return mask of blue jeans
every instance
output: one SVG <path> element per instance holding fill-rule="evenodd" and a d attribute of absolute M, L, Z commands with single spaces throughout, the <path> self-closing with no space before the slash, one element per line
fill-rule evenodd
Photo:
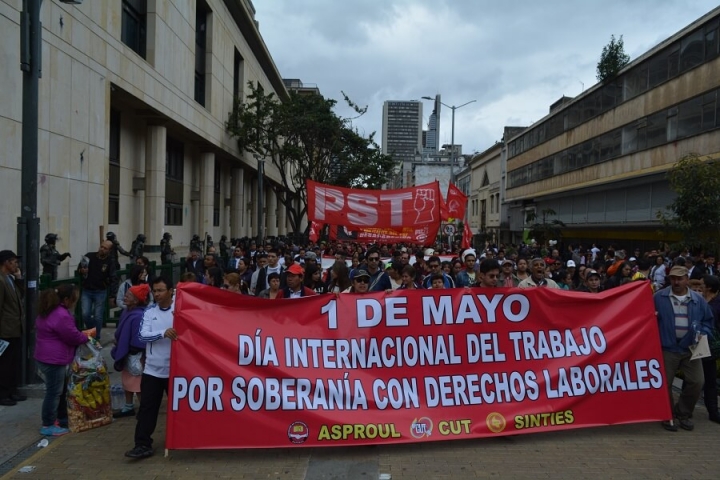
<path fill-rule="evenodd" d="M 36 360 L 36 364 L 38 369 L 44 378 L 45 388 L 45 395 L 42 406 L 42 426 L 52 426 L 57 419 L 61 426 L 67 427 L 68 421 L 67 404 L 66 400 L 67 392 L 67 383 L 66 379 L 67 365 L 53 365 L 44 363 Z"/>
<path fill-rule="evenodd" d="M 100 340 L 104 314 L 105 304 L 107 294 L 107 290 L 100 290 L 96 291 L 90 290 L 82 290 L 81 303 L 82 315 L 85 328 L 89 329 L 95 327 L 96 329 L 96 339 Z"/>

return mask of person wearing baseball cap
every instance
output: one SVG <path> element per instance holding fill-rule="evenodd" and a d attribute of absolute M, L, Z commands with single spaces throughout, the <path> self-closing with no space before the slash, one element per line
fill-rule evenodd
<path fill-rule="evenodd" d="M 690 419 L 703 388 L 704 376 L 701 359 L 691 360 L 692 353 L 689 348 L 698 344 L 705 335 L 705 342 L 713 327 L 714 318 L 711 308 L 700 294 L 688 288 L 689 281 L 687 267 L 676 265 L 670 269 L 668 276 L 671 285 L 657 292 L 654 296 L 655 307 L 665 368 L 665 377 L 674 420 L 662 421 L 662 426 L 669 431 L 677 431 L 678 427 L 688 430 L 694 430 L 694 424 Z M 673 379 L 678 370 L 682 371 L 684 376 L 684 385 L 677 402 L 674 401 L 672 389 Z"/>
<path fill-rule="evenodd" d="M 302 267 L 296 263 L 292 263 L 285 271 L 286 278 L 285 279 L 286 283 L 285 287 L 280 290 L 276 298 L 280 299 L 287 298 L 298 298 L 306 296 L 311 296 L 317 294 L 312 289 L 303 285 L 304 271 Z"/>
<path fill-rule="evenodd" d="M 585 273 L 585 283 L 577 290 L 581 292 L 592 293 L 599 293 L 604 290 L 601 284 L 601 274 L 596 270 L 592 269 L 588 269 Z"/>
<path fill-rule="evenodd" d="M 13 406 L 19 401 L 26 400 L 25 396 L 19 394 L 18 389 L 20 382 L 20 377 L 22 358 L 23 316 L 23 297 L 19 281 L 21 277 L 17 256 L 12 250 L 1 250 L 0 255 L 0 343 L 6 346 L 4 352 L 0 357 L 0 406 Z"/>
<path fill-rule="evenodd" d="M 358 269 L 355 273 L 352 279 L 352 285 L 342 293 L 358 293 L 363 294 L 368 292 L 369 290 L 371 276 L 367 270 L 362 269 Z"/>

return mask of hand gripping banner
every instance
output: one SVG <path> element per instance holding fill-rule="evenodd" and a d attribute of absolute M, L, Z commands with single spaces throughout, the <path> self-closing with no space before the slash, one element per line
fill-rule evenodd
<path fill-rule="evenodd" d="M 349 228 L 388 227 L 416 227 L 431 226 L 440 223 L 440 206 L 442 201 L 438 182 L 415 187 L 395 190 L 372 190 L 352 189 L 322 184 L 307 180 L 308 202 L 308 214 L 309 220 L 324 224 L 341 225 Z"/>
<path fill-rule="evenodd" d="M 180 337 L 172 345 L 166 444 L 168 449 L 298 447 L 335 446 L 420 442 L 533 433 L 614 424 L 664 420 L 672 417 L 651 293 L 646 282 L 635 282 L 595 295 L 549 289 L 466 289 L 397 291 L 393 293 L 321 295 L 297 299 L 263 300 L 193 283 L 178 285 L 174 325 Z"/>

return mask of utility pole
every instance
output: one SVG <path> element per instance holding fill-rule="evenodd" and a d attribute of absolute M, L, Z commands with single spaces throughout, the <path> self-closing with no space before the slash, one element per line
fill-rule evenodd
<path fill-rule="evenodd" d="M 24 331 L 22 343 L 21 383 L 26 384 L 35 379 L 34 356 L 34 322 L 37 315 L 37 307 L 39 268 L 39 219 L 37 215 L 38 140 L 38 130 L 39 80 L 41 76 L 42 60 L 41 56 L 42 34 L 42 25 L 40 21 L 41 0 L 23 0 L 20 21 L 20 67 L 23 73 L 22 109 L 21 194 L 21 216 L 17 218 L 17 248 L 24 272 L 25 286 L 25 308 Z M 59 0 L 66 4 L 80 4 L 83 0 Z"/>
<path fill-rule="evenodd" d="M 41 75 L 41 48 L 42 26 L 40 22 L 40 11 L 42 0 L 24 0 L 21 15 L 21 69 L 23 73 L 21 180 L 21 215 L 17 220 L 17 244 L 24 271 L 25 287 L 25 308 L 24 331 L 22 347 L 21 383 L 26 384 L 35 379 L 34 364 L 32 360 L 34 355 L 34 321 L 37 315 L 37 305 L 39 269 L 39 219 L 37 215 L 38 140 L 38 129 L 39 79 Z"/>

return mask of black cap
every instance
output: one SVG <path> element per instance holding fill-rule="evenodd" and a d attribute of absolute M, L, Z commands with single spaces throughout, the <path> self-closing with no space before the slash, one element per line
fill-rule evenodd
<path fill-rule="evenodd" d="M 0 251 L 0 264 L 4 263 L 9 260 L 16 258 L 17 258 L 17 256 L 13 251 L 9 250 L 4 250 Z"/>

